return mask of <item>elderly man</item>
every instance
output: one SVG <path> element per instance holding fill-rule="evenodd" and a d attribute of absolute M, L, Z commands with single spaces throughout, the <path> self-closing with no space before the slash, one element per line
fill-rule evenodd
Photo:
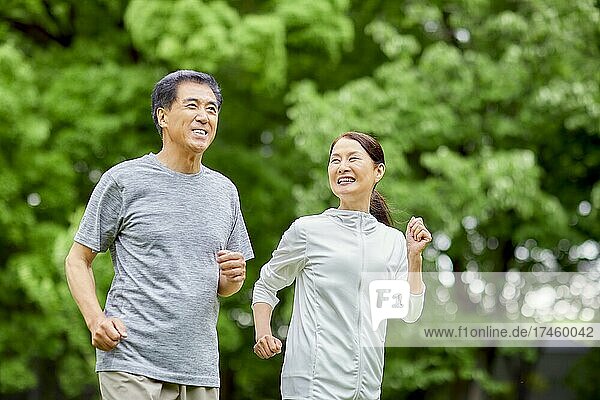
<path fill-rule="evenodd" d="M 103 174 L 92 194 L 66 261 L 66 275 L 71 292 L 91 333 L 92 343 L 97 350 L 97 370 L 103 399 L 219 399 L 218 347 L 216 327 L 219 307 L 218 296 L 230 296 L 240 289 L 245 278 L 245 261 L 254 256 L 241 211 L 236 187 L 228 178 L 202 164 L 202 156 L 215 138 L 222 99 L 219 86 L 212 76 L 196 71 L 180 70 L 167 75 L 155 85 L 152 95 L 153 120 L 162 138 L 162 149 L 156 154 L 151 153 L 116 165 Z M 92 264 L 96 254 L 109 249 L 116 272 L 103 311 L 96 296 Z"/>

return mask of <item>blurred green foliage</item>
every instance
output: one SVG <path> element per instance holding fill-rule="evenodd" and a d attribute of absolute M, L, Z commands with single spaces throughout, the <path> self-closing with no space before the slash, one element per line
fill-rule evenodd
<path fill-rule="evenodd" d="M 527 247 L 532 255 L 547 249 L 553 254 L 553 267 L 571 271 L 599 261 L 576 251 L 579 244 L 600 238 L 600 10 L 594 0 L 503 0 L 405 1 L 295 0 L 266 1 L 134 0 L 4 0 L 0 12 L 0 189 L 0 398 L 85 399 L 98 397 L 90 336 L 68 291 L 62 265 L 88 196 L 101 173 L 119 161 L 161 149 L 150 115 L 150 93 L 155 82 L 173 69 L 190 68 L 213 73 L 221 83 L 225 100 L 218 135 L 203 162 L 227 175 L 237 184 L 257 257 L 248 265 L 248 281 L 239 295 L 223 300 L 219 323 L 223 399 L 278 399 L 281 356 L 262 362 L 252 354 L 253 333 L 249 303 L 252 285 L 282 233 L 297 215 L 318 212 L 335 203 L 327 186 L 325 168 L 330 141 L 348 128 L 378 135 L 387 154 L 387 172 L 380 189 L 390 199 L 399 228 L 414 214 L 423 215 L 435 236 L 446 235 L 452 242 L 447 250 L 431 246 L 426 255 L 426 269 L 433 270 L 440 254 L 450 255 L 456 271 L 476 267 L 487 272 L 550 267 L 537 258 L 516 259 L 515 247 Z M 388 349 L 383 399 L 462 399 L 477 393 L 491 399 L 516 399 L 544 389 L 544 376 L 530 375 L 539 359 L 537 349 Z M 599 395 L 598 384 L 581 378 L 598 366 L 597 348 L 578 363 L 567 381 L 581 399 Z M 112 276 L 110 257 L 102 255 L 94 262 L 99 296 L 103 301 Z M 284 333 L 291 311 L 292 290 L 286 290 L 274 317 L 274 331 Z M 510 377 L 497 375 L 494 368 L 499 359 L 517 366 Z"/>

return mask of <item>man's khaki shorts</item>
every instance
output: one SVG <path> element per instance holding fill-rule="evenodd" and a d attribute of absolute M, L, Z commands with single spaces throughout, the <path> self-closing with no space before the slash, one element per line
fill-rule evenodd
<path fill-rule="evenodd" d="M 159 381 L 142 376 L 121 372 L 99 372 L 100 389 L 103 400 L 219 400 L 219 388 L 189 386 L 176 384 Z"/>

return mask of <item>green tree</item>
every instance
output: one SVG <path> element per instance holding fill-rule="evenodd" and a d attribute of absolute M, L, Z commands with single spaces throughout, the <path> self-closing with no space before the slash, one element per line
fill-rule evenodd
<path fill-rule="evenodd" d="M 432 247 L 427 253 L 428 269 L 435 271 L 438 258 L 450 254 L 456 272 L 472 268 L 482 271 L 526 270 L 530 268 L 574 270 L 591 261 L 573 254 L 573 246 L 598 236 L 598 180 L 600 163 L 599 61 L 598 39 L 599 12 L 592 2 L 566 3 L 545 1 L 518 3 L 463 1 L 450 4 L 409 2 L 395 12 L 382 5 L 379 15 L 364 28 L 388 59 L 376 67 L 372 74 L 349 81 L 337 89 L 322 92 L 314 82 L 306 81 L 293 86 L 289 94 L 291 123 L 288 132 L 312 162 L 312 182 L 297 192 L 299 214 L 310 213 L 336 203 L 328 193 L 325 167 L 333 131 L 358 130 L 376 133 L 387 151 L 388 169 L 381 189 L 397 207 L 396 219 L 404 224 L 412 213 L 425 216 L 436 237 L 445 236 L 453 243 L 447 251 Z M 455 398 L 466 398 L 475 386 L 492 398 L 525 398 L 527 390 L 518 385 L 524 373 L 533 369 L 536 358 L 530 354 L 511 353 L 523 361 L 514 381 L 500 382 L 491 375 L 496 361 L 505 352 L 492 349 L 447 351 L 423 350 L 417 361 L 405 356 L 388 362 L 385 388 L 401 395 L 420 389 L 430 398 L 447 398 L 449 383 Z M 528 248 L 529 257 L 518 259 L 514 254 L 518 245 Z M 538 257 L 544 249 L 550 250 L 551 258 Z"/>
<path fill-rule="evenodd" d="M 281 0 L 277 1 L 125 0 L 5 0 L 0 10 L 0 120 L 4 121 L 0 144 L 0 398 L 91 398 L 97 394 L 93 352 L 88 332 L 66 286 L 62 265 L 87 199 L 100 174 L 114 164 L 160 148 L 160 139 L 151 120 L 149 98 L 153 83 L 170 70 L 192 68 L 213 73 L 221 83 L 225 99 L 217 138 L 203 161 L 227 175 L 237 184 L 257 258 L 248 265 L 248 281 L 239 295 L 223 301 L 219 323 L 224 399 L 277 399 L 282 356 L 266 362 L 252 355 L 253 333 L 249 303 L 252 285 L 286 227 L 298 215 L 317 212 L 335 203 L 327 186 L 326 171 L 329 142 L 346 129 L 374 132 L 384 144 L 389 168 L 380 188 L 391 201 L 400 228 L 411 214 L 423 215 L 436 238 L 448 237 L 450 248 L 431 246 L 426 255 L 426 268 L 433 271 L 440 256 L 449 255 L 456 271 L 477 267 L 481 271 L 540 268 L 581 269 L 598 263 L 598 255 L 581 250 L 584 243 L 598 250 L 600 194 L 600 93 L 599 6 L 593 1 L 530 0 L 525 2 L 480 0 L 418 1 Z M 538 352 L 507 349 L 388 349 L 383 398 L 462 398 L 479 393 L 492 398 L 523 398 L 543 382 L 544 376 L 533 376 Z M 99 295 L 104 298 L 113 273 L 105 254 L 94 262 Z M 273 319 L 276 332 L 285 333 L 291 310 L 292 291 L 287 289 Z M 498 377 L 494 368 L 501 361 L 514 366 L 511 378 Z M 582 396 L 587 390 L 575 373 L 569 381 Z M 597 357 L 588 356 L 577 369 L 597 367 Z M 526 248 L 527 257 L 515 257 L 516 248 Z"/>

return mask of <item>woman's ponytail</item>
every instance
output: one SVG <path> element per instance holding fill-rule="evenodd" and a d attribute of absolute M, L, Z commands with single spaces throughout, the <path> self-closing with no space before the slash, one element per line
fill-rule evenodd
<path fill-rule="evenodd" d="M 380 222 L 388 226 L 393 226 L 393 222 L 389 208 L 384 197 L 375 189 L 374 189 L 371 196 L 370 203 L 370 213 Z"/>

